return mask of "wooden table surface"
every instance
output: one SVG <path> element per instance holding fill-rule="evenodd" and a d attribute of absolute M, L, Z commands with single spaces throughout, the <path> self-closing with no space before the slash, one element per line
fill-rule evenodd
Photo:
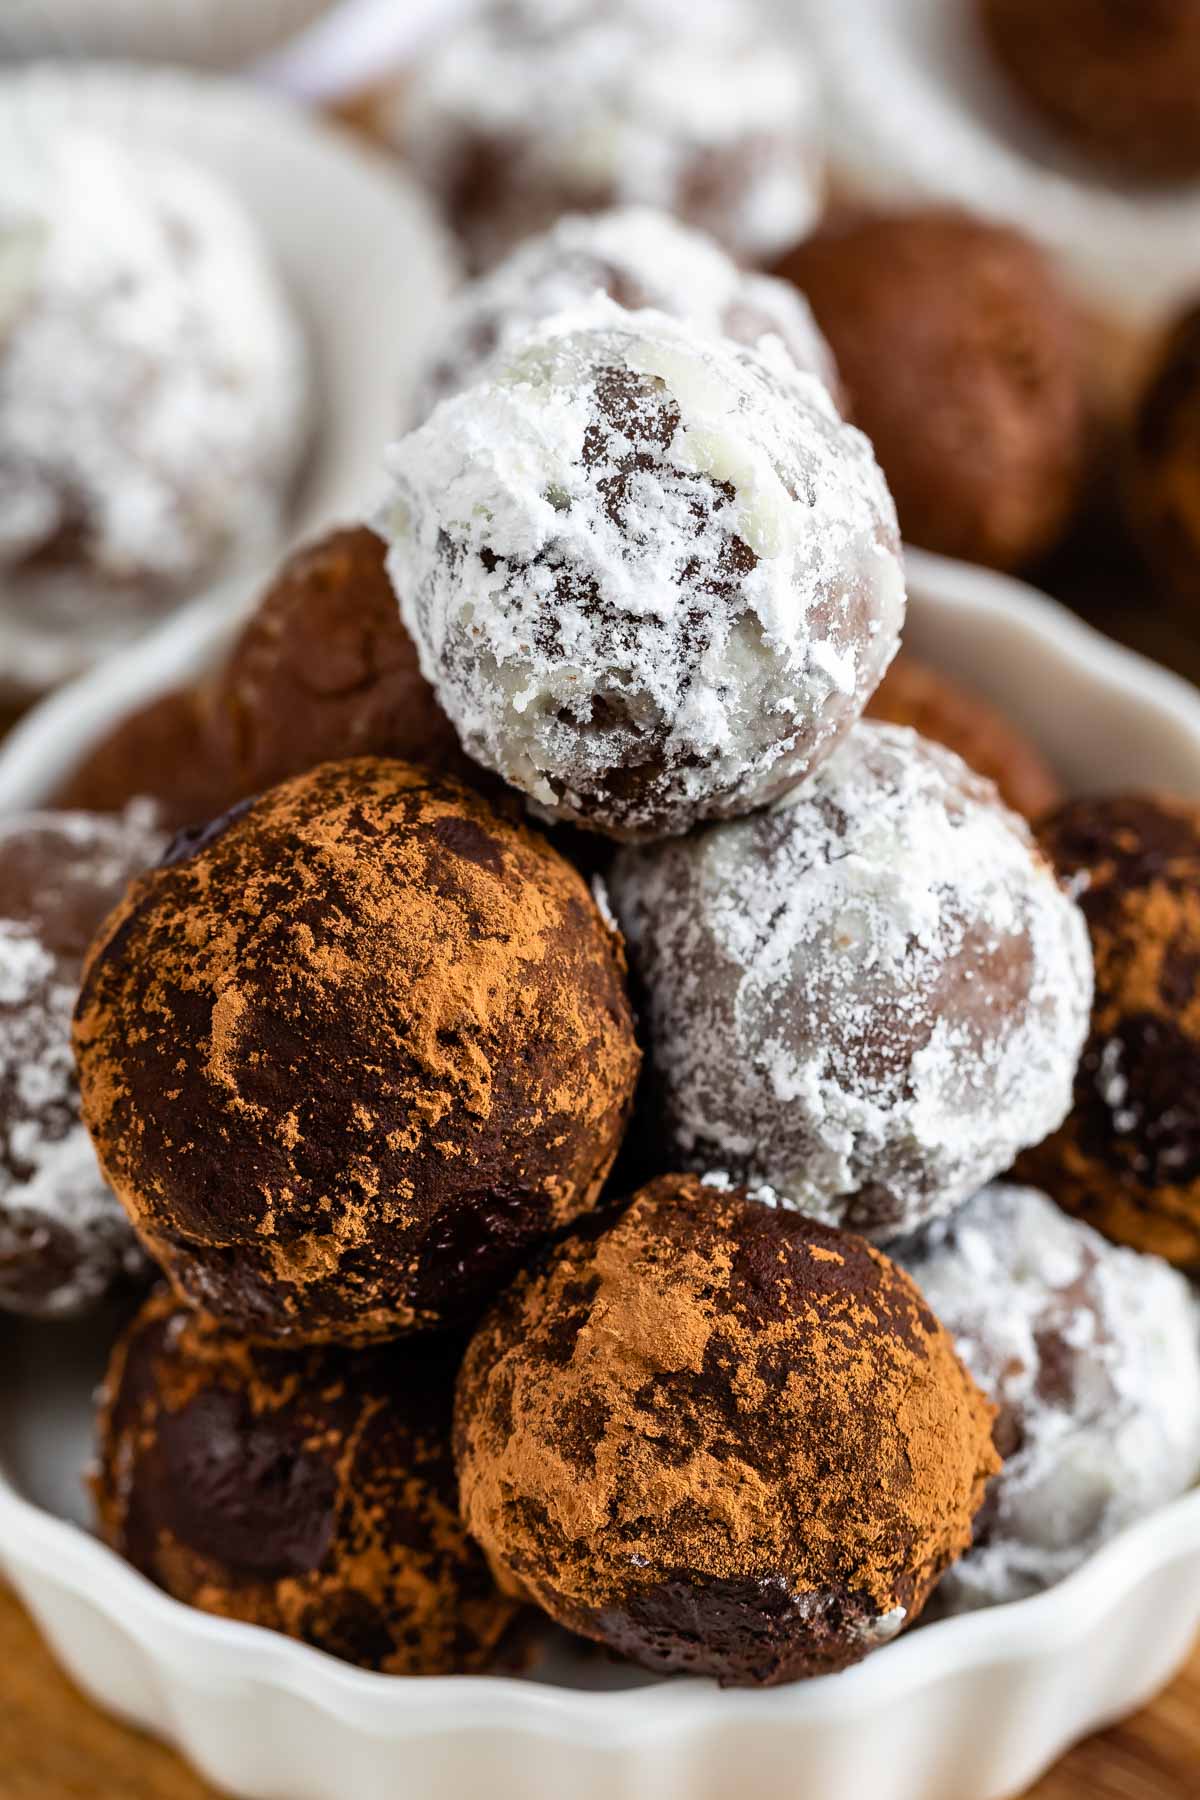
<path fill-rule="evenodd" d="M 56 1667 L 15 1598 L 0 1589 L 0 1800 L 213 1800 L 213 1792 L 165 1748 L 109 1720 L 79 1696 Z M 1200 1648 L 1188 1669 L 1154 1705 L 1127 1723 L 1088 1741 L 1069 1755 L 1030 1795 L 1030 1800 L 1196 1800 L 1200 1792 Z"/>

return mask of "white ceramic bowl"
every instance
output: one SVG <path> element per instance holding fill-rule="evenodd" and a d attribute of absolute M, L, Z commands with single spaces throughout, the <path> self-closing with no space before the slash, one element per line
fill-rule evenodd
<path fill-rule="evenodd" d="M 394 159 L 370 151 L 347 133 L 321 123 L 284 100 L 224 77 L 122 64 L 46 63 L 0 69 L 0 157 L 14 155 L 49 122 L 80 126 L 162 146 L 189 158 L 231 187 L 258 227 L 306 328 L 315 367 L 315 440 L 288 524 L 288 538 L 308 536 L 343 518 L 360 516 L 379 476 L 380 448 L 396 434 L 445 300 L 459 276 L 454 257 L 425 197 Z M 262 570 L 245 568 L 211 592 L 185 602 L 181 612 L 228 603 L 228 590 L 252 586 Z"/>
<path fill-rule="evenodd" d="M 21 58 L 47 55 L 121 57 L 229 69 L 278 45 L 298 33 L 330 5 L 330 0 L 0 0 L 0 55 Z"/>
<path fill-rule="evenodd" d="M 1020 1792 L 1075 1739 L 1145 1702 L 1181 1664 L 1200 1622 L 1200 1491 L 1123 1534 L 1069 1580 L 1035 1599 L 917 1629 L 848 1673 L 768 1693 L 721 1692 L 701 1680 L 655 1682 L 595 1658 L 552 1657 L 535 1681 L 501 1678 L 395 1679 L 360 1672 L 279 1636 L 208 1617 L 171 1601 L 88 1536 L 80 1475 L 90 1447 L 92 1389 L 103 1363 L 105 1331 L 93 1326 L 31 1327 L 0 1326 L 0 1561 L 74 1678 L 104 1706 L 173 1741 L 216 1785 L 249 1800 L 577 1800 L 921 1800 L 995 1800 Z M 1050 601 L 1001 576 L 912 553 L 910 646 L 981 687 L 1036 733 L 1075 792 L 1153 783 L 1200 798 L 1200 696 L 1186 684 L 1099 637 Z M 129 706 L 198 671 L 219 652 L 234 626 L 234 609 L 174 623 L 117 664 L 107 664 L 39 708 L 0 751 L 0 813 L 39 803 Z"/>
<path fill-rule="evenodd" d="M 835 180 L 858 195 L 880 203 L 947 201 L 1009 221 L 1040 237 L 1068 266 L 1098 307 L 1133 329 L 1155 325 L 1172 309 L 1200 292 L 1200 182 L 1167 187 L 1121 186 L 1050 134 L 1013 94 L 991 62 L 967 0 L 771 0 L 772 10 L 804 33 L 822 67 L 828 91 L 829 154 Z"/>

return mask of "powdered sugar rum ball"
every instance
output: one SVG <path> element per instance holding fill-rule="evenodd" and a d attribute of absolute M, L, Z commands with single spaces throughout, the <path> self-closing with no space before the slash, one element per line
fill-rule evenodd
<path fill-rule="evenodd" d="M 600 297 L 581 312 L 554 320 L 390 451 L 391 495 L 378 523 L 391 544 L 389 570 L 424 669 L 469 754 L 533 798 L 549 815 L 627 839 L 681 833 L 701 820 L 738 815 L 772 800 L 819 765 L 863 708 L 895 652 L 904 615 L 904 582 L 893 506 L 867 440 L 840 419 L 822 382 L 791 365 L 777 344 L 758 349 L 711 340 L 655 311 L 629 314 Z"/>
<path fill-rule="evenodd" d="M 862 723 L 810 783 L 758 815 L 674 842 L 623 851 L 610 874 L 610 889 L 642 987 L 661 1122 L 669 1145 L 685 1164 L 771 1185 L 786 1204 L 885 1241 L 957 1206 L 1060 1123 L 1070 1107 L 1074 1074 L 1088 1025 L 1093 970 L 1084 920 L 1034 846 L 1028 828 L 955 755 L 903 728 Z"/>
<path fill-rule="evenodd" d="M 1000 1408 L 994 1436 L 1005 1462 L 975 1523 L 974 1547 L 944 1576 L 935 1601 L 939 1609 L 957 1611 L 1027 1596 L 1066 1576 L 1121 1530 L 1188 1489 L 1200 1475 L 1200 1314 L 1187 1282 L 1158 1258 L 1115 1247 L 1034 1189 L 1002 1184 L 986 1188 L 903 1259 L 979 1386 Z"/>
<path fill-rule="evenodd" d="M 833 394 L 837 392 L 837 366 L 806 301 L 792 284 L 743 269 L 708 236 L 653 208 L 628 206 L 590 215 L 568 215 L 544 233 L 521 244 L 489 274 L 463 288 L 449 307 L 414 405 L 414 421 L 424 420 L 440 400 L 480 381 L 537 326 L 557 314 L 579 308 L 600 291 L 628 311 L 654 309 L 691 323 L 707 334 L 753 345 L 776 336 L 799 369 L 818 375 Z"/>
<path fill-rule="evenodd" d="M 82 1121 L 71 1042 L 71 1019 L 85 953 L 94 933 L 135 876 L 156 860 L 162 844 L 146 813 L 110 819 L 76 812 L 20 814 L 0 820 L 0 1309 L 38 1317 L 82 1312 L 122 1276 L 145 1267 L 131 1227 L 103 1176 Z"/>
<path fill-rule="evenodd" d="M 67 677 L 236 560 L 270 547 L 279 535 L 294 476 L 308 444 L 309 359 L 301 329 L 255 228 L 235 198 L 207 173 L 162 148 L 59 127 L 57 121 L 30 135 L 28 154 L 7 161 L 0 173 L 0 688 L 37 690 Z"/>
<path fill-rule="evenodd" d="M 521 238 L 542 229 L 562 213 L 635 203 L 657 206 L 702 227 L 745 260 L 763 259 L 784 249 L 810 229 L 821 207 L 822 174 L 815 72 L 791 45 L 773 40 L 749 0 L 487 0 L 471 20 L 443 37 L 408 77 L 394 107 L 386 104 L 379 123 L 397 140 L 436 193 L 477 267 L 487 267 Z"/>

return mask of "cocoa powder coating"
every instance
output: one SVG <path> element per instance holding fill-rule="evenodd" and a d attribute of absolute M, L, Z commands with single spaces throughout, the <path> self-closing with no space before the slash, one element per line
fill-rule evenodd
<path fill-rule="evenodd" d="M 1048 820 L 1040 833 L 1044 848 L 1076 889 L 1091 932 L 1097 983 L 1090 1033 L 1077 1074 L 1074 1108 L 1062 1128 L 1018 1164 L 1024 1177 L 1045 1187 L 1058 1202 L 1115 1240 L 1162 1256 L 1188 1270 L 1200 1270 L 1200 807 L 1150 794 L 1072 801 Z"/>
<path fill-rule="evenodd" d="M 160 1292 L 151 1298 L 115 1350 L 102 1396 L 98 1464 L 93 1483 L 102 1534 L 111 1547 L 174 1597 L 208 1612 L 280 1631 L 363 1667 L 405 1676 L 482 1670 L 514 1616 L 459 1519 L 449 1437 L 457 1349 L 442 1338 L 355 1354 L 333 1350 L 289 1352 L 253 1348 Z"/>
<path fill-rule="evenodd" d="M 559 1622 L 662 1672 L 685 1670 L 737 1685 L 769 1685 L 848 1666 L 916 1618 L 940 1573 L 967 1547 L 986 1481 L 999 1467 L 989 1434 L 993 1413 L 957 1360 L 951 1342 L 906 1276 L 865 1241 L 689 1176 L 669 1176 L 644 1189 L 610 1230 L 582 1234 L 562 1245 L 541 1272 L 526 1273 L 487 1317 L 470 1345 L 459 1381 L 455 1436 L 464 1516 L 506 1591 L 531 1595 Z"/>
<path fill-rule="evenodd" d="M 179 844 L 165 865 L 132 888 L 94 946 L 77 1011 L 76 1042 L 85 1117 L 107 1173 L 146 1244 L 183 1297 L 244 1333 L 275 1342 L 368 1342 L 470 1315 L 507 1280 L 537 1240 L 593 1204 L 621 1139 L 639 1064 L 620 948 L 578 874 L 535 833 L 498 815 L 473 791 L 398 761 L 362 759 L 319 767 Z"/>

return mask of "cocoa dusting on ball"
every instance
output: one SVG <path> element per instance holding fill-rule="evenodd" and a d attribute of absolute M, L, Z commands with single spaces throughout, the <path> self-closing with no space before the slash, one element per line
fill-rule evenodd
<path fill-rule="evenodd" d="M 268 591 L 211 688 L 212 733 L 219 752 L 235 771 L 240 796 L 259 792 L 325 761 L 367 755 L 388 756 L 465 776 L 469 769 L 451 726 L 419 668 L 416 650 L 402 623 L 385 564 L 385 546 L 374 532 L 361 527 L 336 531 L 292 556 Z"/>
<path fill-rule="evenodd" d="M 975 1522 L 973 1546 L 938 1585 L 935 1610 L 960 1611 L 1028 1596 L 1063 1578 L 1129 1525 L 1180 1495 L 1200 1477 L 1200 1312 L 1185 1280 L 1157 1259 L 1115 1247 L 1035 1190 L 1000 1183 L 984 1190 L 902 1259 L 982 1390 L 999 1406 L 994 1440 L 1005 1461 Z"/>
<path fill-rule="evenodd" d="M 626 840 L 681 833 L 705 818 L 735 816 L 772 799 L 819 766 L 858 716 L 896 650 L 906 601 L 891 497 L 865 438 L 839 418 L 824 383 L 797 370 L 783 354 L 705 338 L 658 312 L 628 313 L 598 296 L 585 311 L 554 319 L 390 451 L 391 494 L 378 523 L 391 542 L 389 570 L 424 669 L 469 754 L 534 799 L 548 814 Z"/>
<path fill-rule="evenodd" d="M 1200 1271 L 1200 807 L 1148 794 L 1072 801 L 1045 822 L 1039 834 L 1044 848 L 1076 893 L 1090 930 L 1096 970 L 1096 991 L 1089 1035 L 1075 1081 L 1074 1108 L 1060 1130 L 1021 1160 L 1022 1174 L 1111 1238 Z"/>
<path fill-rule="evenodd" d="M 244 795 L 233 771 L 218 754 L 203 693 L 190 689 L 173 689 L 124 718 L 101 740 L 56 794 L 53 803 L 58 807 L 119 814 L 133 800 L 146 801 L 163 829 L 172 830 L 220 815 Z"/>
<path fill-rule="evenodd" d="M 953 754 L 901 727 L 860 724 L 812 780 L 762 813 L 676 841 L 622 850 L 607 878 L 642 992 L 657 1118 L 667 1154 L 698 1170 L 722 1168 L 775 1189 L 787 1205 L 885 1241 L 957 1206 L 1064 1119 L 1093 991 L 1086 926 L 1017 816 Z"/>
<path fill-rule="evenodd" d="M 75 1033 L 86 1117 L 107 1172 L 143 1238 L 182 1296 L 246 1335 L 284 1342 L 367 1342 L 469 1315 L 505 1282 L 536 1240 L 593 1204 L 622 1137 L 638 1066 L 620 948 L 579 875 L 536 834 L 496 813 L 473 791 L 400 762 L 366 758 L 322 767 L 290 782 L 188 841 L 133 890 L 100 935 L 84 980 Z"/>
<path fill-rule="evenodd" d="M 755 8 L 744 0 L 488 0 L 419 57 L 395 95 L 374 110 L 376 127 L 397 143 L 435 194 L 475 269 L 489 267 L 521 239 L 550 225 L 562 214 L 633 203 L 657 207 L 709 232 L 742 261 L 762 260 L 805 234 L 820 211 L 822 180 L 817 84 L 813 69 L 791 44 L 770 39 Z"/>
<path fill-rule="evenodd" d="M 1200 310 L 1199 306 L 1182 317 L 1169 334 L 1134 419 L 1126 465 L 1126 489 L 1130 522 L 1139 542 L 1158 575 L 1181 602 L 1200 606 Z"/>
<path fill-rule="evenodd" d="M 253 1348 L 160 1292 L 150 1300 L 115 1350 L 101 1398 L 98 1465 L 93 1481 L 102 1534 L 112 1548 L 174 1597 L 210 1613 L 276 1630 L 362 1667 L 399 1675 L 436 1675 L 485 1669 L 516 1609 L 499 1594 L 459 1518 L 449 1435 L 458 1348 L 438 1338 L 361 1353 L 313 1350 L 291 1353 Z"/>
<path fill-rule="evenodd" d="M 743 269 L 714 242 L 666 214 L 646 207 L 623 207 L 593 215 L 568 215 L 545 233 L 522 244 L 486 277 L 466 285 L 448 307 L 413 407 L 413 423 L 422 423 L 439 401 L 485 380 L 533 329 L 560 313 L 579 309 L 600 292 L 627 311 L 656 310 L 689 323 L 708 336 L 727 337 L 752 346 L 776 338 L 799 370 L 817 375 L 836 398 L 838 391 L 837 370 L 805 299 L 789 283 Z"/>
<path fill-rule="evenodd" d="M 956 1359 L 950 1340 L 904 1274 L 863 1241 L 689 1177 L 669 1177 L 644 1190 L 612 1228 L 565 1242 L 541 1272 L 523 1275 L 478 1329 L 460 1374 L 455 1433 L 464 1517 L 507 1591 L 531 1595 L 558 1621 L 658 1671 L 713 1675 L 725 1685 L 768 1685 L 843 1668 L 893 1637 L 919 1614 L 935 1581 L 970 1541 L 971 1520 L 998 1465 L 990 1439 L 992 1411 Z"/>
<path fill-rule="evenodd" d="M 163 822 L 174 829 L 213 819 L 237 802 L 326 761 L 367 754 L 397 757 L 469 778 L 473 772 L 418 665 L 416 649 L 405 630 L 387 573 L 382 541 L 366 527 L 335 530 L 286 560 L 223 664 L 196 688 L 169 693 L 121 722 L 95 749 L 58 795 L 57 803 L 118 811 L 134 796 L 152 799 Z"/>
<path fill-rule="evenodd" d="M 1157 180 L 1191 179 L 1200 174 L 1200 8 L 1191 0 L 1034 0 L 975 0 L 988 46 L 1020 95 L 1049 125 L 1088 153 L 1107 160 L 1120 173 Z"/>
<path fill-rule="evenodd" d="M 1017 232 L 955 210 L 928 209 L 905 213 L 865 215 L 819 232 L 790 252 L 777 269 L 805 294 L 834 353 L 852 416 L 871 440 L 891 487 L 905 540 L 945 554 L 1006 569 L 1027 563 L 1061 537 L 1077 508 L 1084 480 L 1089 420 L 1080 320 L 1041 251 Z"/>
<path fill-rule="evenodd" d="M 995 782 L 1002 799 L 1016 812 L 1033 820 L 1045 814 L 1062 800 L 1062 787 L 1039 748 L 1013 721 L 974 689 L 961 684 L 903 651 L 892 665 L 866 709 L 866 718 L 909 728 L 955 752 L 977 774 Z"/>
<path fill-rule="evenodd" d="M 143 1278 L 146 1267 L 132 1230 L 101 1172 L 82 1120 L 71 1041 L 71 1017 L 85 954 L 93 935 L 132 879 L 158 858 L 162 840 L 148 819 L 136 813 L 118 821 L 81 814 L 29 813 L 0 819 L 0 1309 L 31 1316 L 61 1316 L 85 1311 L 123 1277 Z"/>

